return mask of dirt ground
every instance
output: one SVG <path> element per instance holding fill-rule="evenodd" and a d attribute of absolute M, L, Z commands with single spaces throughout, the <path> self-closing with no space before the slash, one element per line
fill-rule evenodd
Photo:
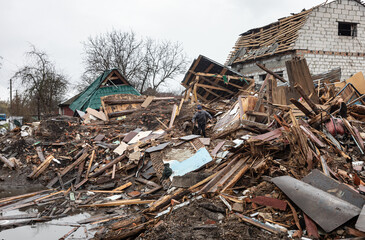
<path fill-rule="evenodd" d="M 150 240 L 155 239 L 207 239 L 225 239 L 229 240 L 244 239 L 288 239 L 286 235 L 279 236 L 271 234 L 251 225 L 238 221 L 238 218 L 234 214 L 226 215 L 225 211 L 226 207 L 220 202 L 216 202 L 213 200 L 204 198 L 193 202 L 189 205 L 176 210 L 169 215 L 162 218 L 162 223 L 150 231 L 147 231 L 144 236 L 141 236 L 140 239 Z"/>

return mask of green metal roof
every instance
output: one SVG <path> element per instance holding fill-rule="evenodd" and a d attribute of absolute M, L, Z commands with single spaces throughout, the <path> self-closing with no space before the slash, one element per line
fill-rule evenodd
<path fill-rule="evenodd" d="M 80 95 L 77 99 L 73 101 L 69 107 L 72 111 L 78 110 L 85 111 L 89 107 L 95 109 L 99 109 L 101 105 L 100 97 L 117 94 L 127 94 L 140 95 L 140 93 L 133 87 L 129 85 L 105 86 L 100 86 L 101 84 L 109 75 L 114 69 L 106 71 L 102 74 L 83 92 Z"/>

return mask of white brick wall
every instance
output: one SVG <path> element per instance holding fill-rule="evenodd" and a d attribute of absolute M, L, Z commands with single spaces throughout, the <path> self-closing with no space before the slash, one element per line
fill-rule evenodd
<path fill-rule="evenodd" d="M 342 72 L 341 80 L 347 79 L 356 73 L 361 71 L 365 72 L 365 57 L 347 56 L 332 55 L 318 54 L 305 54 L 304 57 L 307 61 L 311 74 L 317 74 L 328 71 L 335 68 L 340 67 Z"/>
<path fill-rule="evenodd" d="M 272 58 L 261 61 L 260 63 L 265 65 L 266 67 L 275 72 L 278 72 L 283 71 L 283 75 L 284 79 L 288 79 L 285 62 L 292 59 L 292 55 L 290 54 L 286 54 L 288 55 L 283 55 L 279 57 L 277 56 L 272 57 Z M 237 70 L 241 73 L 248 77 L 254 76 L 253 77 L 257 83 L 261 83 L 259 80 L 259 76 L 263 74 L 266 74 L 266 72 L 259 68 L 256 64 L 257 63 L 248 63 L 250 64 L 241 65 Z"/>
<path fill-rule="evenodd" d="M 298 38 L 294 45 L 294 49 L 317 50 L 341 52 L 365 52 L 365 7 L 354 1 L 350 0 L 337 0 L 316 9 L 309 15 L 307 20 L 303 27 L 298 31 Z M 338 21 L 359 23 L 357 26 L 357 37 L 353 38 L 349 36 L 338 36 Z"/>
<path fill-rule="evenodd" d="M 299 50 L 325 51 L 336 52 L 365 53 L 365 7 L 354 1 L 350 0 L 337 0 L 316 9 L 309 15 L 307 20 L 298 33 L 298 38 L 294 45 L 294 49 Z M 365 57 L 347 56 L 309 53 L 304 55 L 306 59 L 312 74 L 316 74 L 323 73 L 341 66 L 342 74 L 342 80 L 347 79 L 357 72 L 361 71 L 365 72 Z M 268 68 L 275 72 L 284 71 L 284 78 L 288 79 L 285 65 L 285 61 L 292 59 L 293 56 L 290 54 L 279 56 L 275 56 L 261 61 Z M 259 75 L 267 74 L 255 65 L 255 62 L 234 67 L 236 70 L 242 73 L 246 76 L 253 76 L 255 80 L 259 83 Z M 338 21 L 359 23 L 357 26 L 357 37 L 353 38 L 349 36 L 338 36 Z"/>

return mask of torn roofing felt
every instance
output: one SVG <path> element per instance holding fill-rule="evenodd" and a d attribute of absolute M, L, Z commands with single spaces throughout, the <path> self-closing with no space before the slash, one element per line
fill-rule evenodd
<path fill-rule="evenodd" d="M 125 78 L 116 68 L 111 70 L 107 70 L 103 73 L 91 84 L 90 84 L 88 88 L 82 92 L 76 100 L 74 100 L 70 106 L 71 110 L 75 111 L 76 109 L 84 111 L 88 108 L 99 109 L 101 105 L 100 97 L 117 94 L 126 94 L 141 95 Z"/>

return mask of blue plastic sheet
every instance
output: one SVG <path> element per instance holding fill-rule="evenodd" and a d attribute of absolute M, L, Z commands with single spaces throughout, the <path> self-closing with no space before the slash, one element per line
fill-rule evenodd
<path fill-rule="evenodd" d="M 176 160 L 168 161 L 173 172 L 171 176 L 181 176 L 185 175 L 185 174 L 195 170 L 212 161 L 212 158 L 206 148 L 202 148 L 197 151 L 195 155 L 181 162 L 180 162 Z"/>

